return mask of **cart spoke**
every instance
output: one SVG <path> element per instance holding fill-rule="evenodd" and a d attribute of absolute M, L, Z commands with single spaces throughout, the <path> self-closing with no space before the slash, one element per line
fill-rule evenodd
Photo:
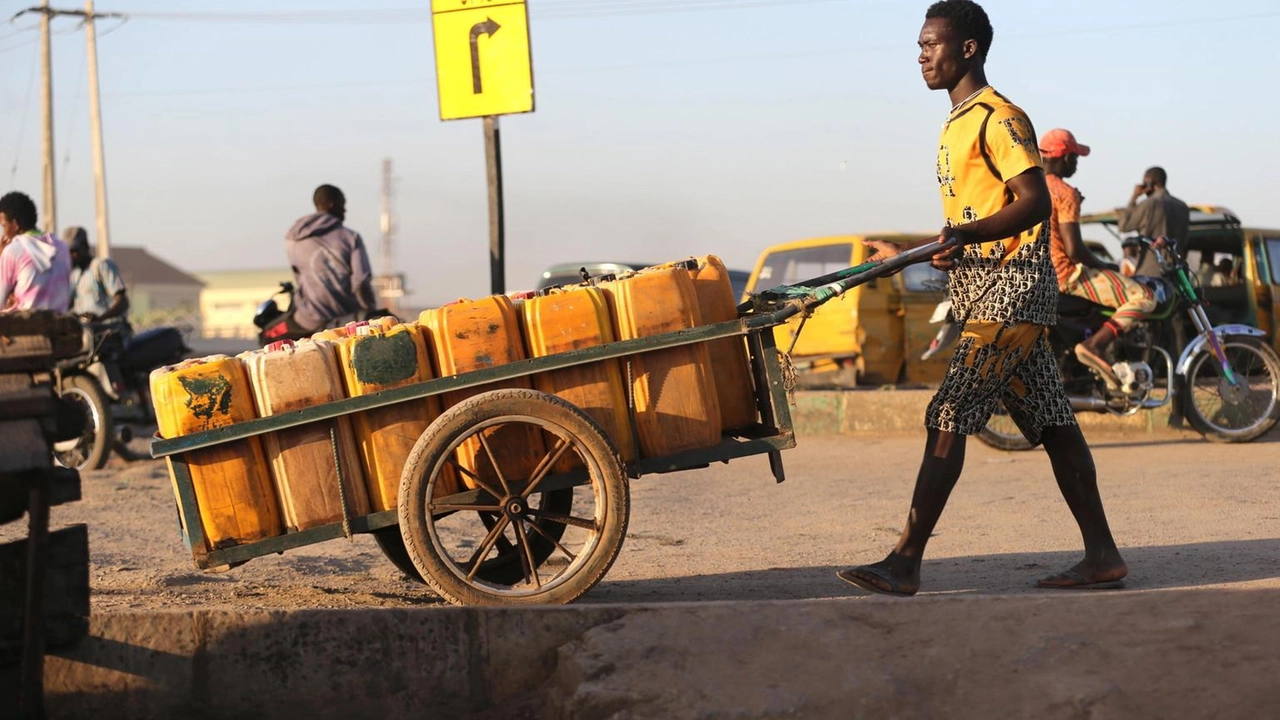
<path fill-rule="evenodd" d="M 593 519 L 581 518 L 543 510 L 539 509 L 529 508 L 527 514 L 533 516 L 543 518 L 552 522 L 578 527 L 594 531 L 598 530 L 596 523 Z"/>
<path fill-rule="evenodd" d="M 479 515 L 483 524 L 490 530 L 497 524 L 498 519 L 503 516 L 499 513 L 494 513 L 480 512 Z M 507 538 L 504 531 L 497 537 L 497 544 L 499 555 L 510 552 L 514 547 Z"/>
<path fill-rule="evenodd" d="M 482 559 L 487 555 L 508 523 L 508 519 L 505 515 L 500 517 L 498 521 L 489 533 L 468 562 L 470 567 L 466 579 L 469 581 L 473 580 L 480 567 Z"/>
<path fill-rule="evenodd" d="M 540 589 L 541 583 L 536 564 L 534 560 L 529 540 L 524 533 L 522 521 L 517 518 L 513 523 L 515 530 L 517 542 L 522 552 L 523 564 L 526 570 L 525 576 L 527 580 L 532 580 L 535 588 Z"/>
<path fill-rule="evenodd" d="M 475 473 L 468 470 L 461 465 L 455 457 L 450 456 L 447 461 L 461 473 L 471 478 L 474 483 L 494 497 L 499 498 L 505 497 L 504 494 L 497 491 L 484 481 Z"/>
<path fill-rule="evenodd" d="M 507 497 L 511 495 L 510 487 L 500 467 L 498 460 L 491 447 L 485 433 L 482 430 L 477 436 L 481 445 L 489 459 L 492 466 L 498 478 L 498 480 L 503 490 L 503 497 Z"/>
<path fill-rule="evenodd" d="M 444 512 L 470 511 L 485 512 L 501 512 L 501 506 L 457 504 L 432 503 L 427 507 L 431 513 Z"/>
<path fill-rule="evenodd" d="M 545 539 L 553 544 L 555 548 L 568 557 L 570 564 L 576 560 L 576 556 L 565 548 L 558 540 L 547 533 L 537 523 L 531 522 L 527 525 Z"/>
<path fill-rule="evenodd" d="M 547 475 L 551 467 L 562 457 L 569 447 L 571 443 L 570 438 L 560 438 L 559 442 L 554 451 L 543 458 L 529 483 L 523 492 L 522 497 L 526 499 L 536 490 L 536 488 Z"/>

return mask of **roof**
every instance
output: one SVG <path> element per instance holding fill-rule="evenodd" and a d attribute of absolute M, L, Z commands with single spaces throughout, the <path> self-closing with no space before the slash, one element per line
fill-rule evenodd
<path fill-rule="evenodd" d="M 199 287 L 204 284 L 201 280 L 155 256 L 142 247 L 113 246 L 110 251 L 110 256 L 117 266 L 127 286 L 131 288 L 140 285 L 190 285 Z"/>
<path fill-rule="evenodd" d="M 293 272 L 288 268 L 280 269 L 254 269 L 201 272 L 197 274 L 208 290 L 221 290 L 274 287 L 285 281 L 293 282 Z"/>
<path fill-rule="evenodd" d="M 1209 225 L 1216 226 L 1230 225 L 1239 226 L 1241 221 L 1232 211 L 1224 207 L 1207 205 L 1189 205 L 1190 213 L 1190 223 L 1192 227 Z M 1080 219 L 1081 224 L 1089 223 L 1118 224 L 1118 210 L 1112 210 L 1104 212 L 1082 215 Z"/>

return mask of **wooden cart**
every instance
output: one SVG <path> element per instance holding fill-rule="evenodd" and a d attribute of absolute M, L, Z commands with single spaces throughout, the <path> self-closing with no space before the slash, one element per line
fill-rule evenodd
<path fill-rule="evenodd" d="M 790 379 L 786 355 L 775 347 L 773 328 L 859 284 L 927 259 L 940 248 L 930 245 L 879 263 L 869 263 L 794 285 L 762 292 L 741 306 L 736 320 L 568 352 L 445 377 L 172 439 L 153 439 L 151 455 L 169 459 L 185 524 L 184 539 L 198 568 L 209 569 L 238 565 L 253 558 L 358 533 L 372 533 L 388 558 L 409 576 L 421 579 L 448 602 L 461 605 L 562 604 L 580 598 L 604 576 L 621 549 L 630 510 L 629 481 L 645 475 L 678 471 L 765 453 L 777 482 L 785 480 L 780 451 L 796 446 L 789 406 Z M 711 447 L 623 463 L 609 438 L 584 411 L 558 397 L 533 390 L 507 389 L 484 392 L 449 408 L 430 424 L 418 440 L 402 471 L 397 509 L 353 516 L 344 505 L 342 522 L 211 550 L 204 535 L 186 454 L 191 451 L 384 406 L 610 358 L 626 359 L 641 353 L 736 336 L 746 338 L 759 416 L 756 424 L 723 437 Z M 465 442 L 478 440 L 490 459 L 496 456 L 486 444 L 486 431 L 503 424 L 525 424 L 543 431 L 549 452 L 529 477 L 509 476 L 496 466 L 497 482 L 486 482 L 457 465 L 455 451 Z M 446 465 L 471 477 L 476 488 L 436 498 L 436 483 Z M 578 457 L 577 469 L 556 473 L 565 457 Z M 337 438 L 331 434 L 337 465 Z"/>

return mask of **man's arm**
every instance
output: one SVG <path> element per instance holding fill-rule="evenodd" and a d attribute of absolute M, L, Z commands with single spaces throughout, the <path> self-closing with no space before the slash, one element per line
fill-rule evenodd
<path fill-rule="evenodd" d="M 360 308 L 367 310 L 374 309 L 377 305 L 377 300 L 372 285 L 372 274 L 371 267 L 366 250 L 361 237 L 357 233 L 350 262 L 352 272 L 351 277 L 351 290 L 358 303 Z"/>
<path fill-rule="evenodd" d="M 980 243 L 1014 237 L 1047 220 L 1052 212 L 1052 203 L 1042 169 L 1034 166 L 1007 181 L 1005 186 L 1014 194 L 1015 200 L 990 217 L 959 226 L 943 228 L 936 238 L 926 238 L 902 246 L 882 241 L 865 240 L 864 244 L 876 250 L 876 259 L 886 259 L 894 256 L 905 250 L 935 242 L 941 244 L 954 237 L 958 238 L 961 245 Z M 962 249 L 956 247 L 935 256 L 932 263 L 936 269 L 950 270 L 953 266 Z"/>
<path fill-rule="evenodd" d="M 1120 232 L 1126 232 L 1141 231 L 1148 227 L 1150 222 L 1150 216 L 1155 203 L 1149 201 L 1138 203 L 1135 196 L 1130 202 L 1128 206 L 1117 210 L 1118 228 Z"/>
<path fill-rule="evenodd" d="M 981 243 L 1014 237 L 1049 219 L 1052 209 L 1051 199 L 1042 169 L 1031 168 L 1006 182 L 1006 187 L 1013 193 L 1015 200 L 990 217 L 950 228 L 950 234 L 959 234 L 963 244 Z"/>
<path fill-rule="evenodd" d="M 1098 258 L 1093 253 L 1083 241 L 1080 234 L 1080 227 L 1078 222 L 1071 222 L 1065 223 L 1059 222 L 1059 229 L 1068 258 L 1073 262 L 1092 268 L 1118 271 L 1119 267 L 1114 264 L 1104 262 Z"/>
<path fill-rule="evenodd" d="M 90 315 L 89 320 L 94 321 L 100 321 L 125 316 L 129 309 L 130 305 L 125 284 L 114 262 L 109 259 L 102 259 L 95 269 L 97 276 L 97 281 L 112 298 L 111 305 L 102 313 L 98 315 Z"/>

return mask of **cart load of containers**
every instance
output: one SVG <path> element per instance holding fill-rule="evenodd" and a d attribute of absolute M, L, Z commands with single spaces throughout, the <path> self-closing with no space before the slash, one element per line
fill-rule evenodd
<path fill-rule="evenodd" d="M 757 409 L 744 338 L 732 337 L 562 368 L 389 405 L 194 451 L 187 456 L 204 535 L 211 551 L 396 508 L 403 467 L 420 436 L 443 411 L 479 393 L 506 388 L 533 388 L 563 398 L 593 417 L 626 462 L 715 446 L 724 434 L 756 423 Z M 509 363 L 736 319 L 736 303 L 724 264 L 713 255 L 528 293 L 461 300 L 422 312 L 417 323 L 385 318 L 323 331 L 298 342 L 285 341 L 233 357 L 213 356 L 159 368 L 149 378 L 161 437 L 167 439 Z M 455 464 L 436 482 L 436 498 L 497 482 L 494 459 L 505 475 L 532 475 L 549 450 L 543 434 L 526 424 L 496 426 L 458 448 Z M 566 455 L 554 470 L 572 471 L 579 458 Z"/>

